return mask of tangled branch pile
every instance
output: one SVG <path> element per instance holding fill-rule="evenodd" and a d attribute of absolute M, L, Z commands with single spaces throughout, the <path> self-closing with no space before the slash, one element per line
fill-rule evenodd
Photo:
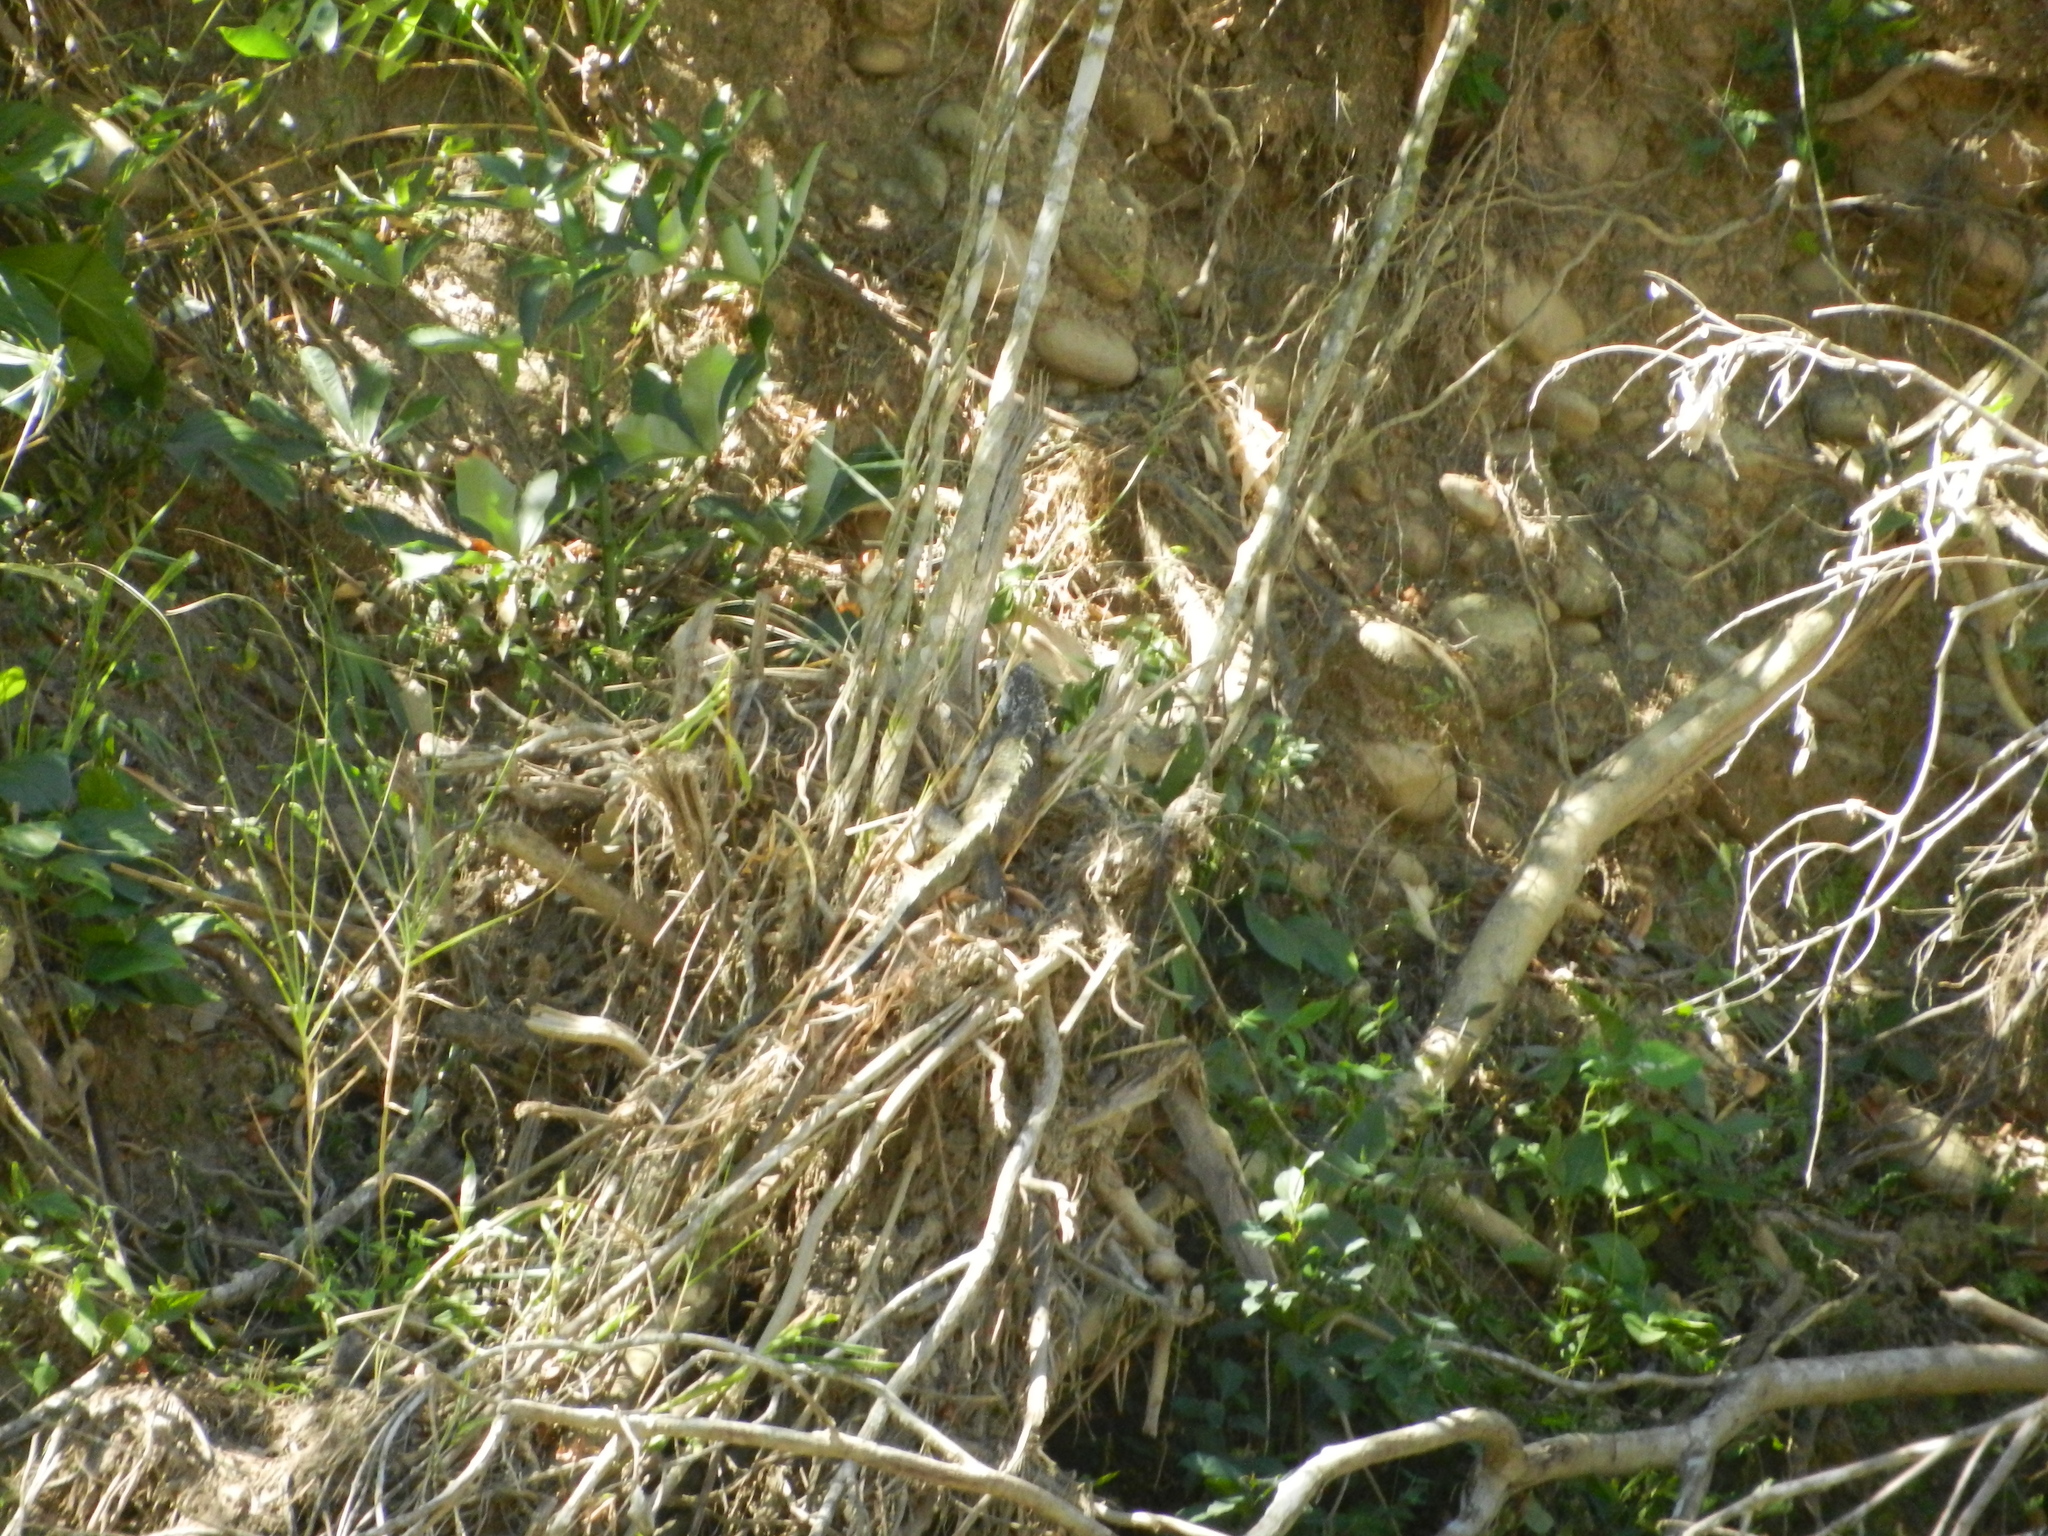
<path fill-rule="evenodd" d="M 1161 677 L 1130 644 L 1057 733 L 1025 648 L 990 616 L 1032 474 L 1068 429 L 1027 381 L 1027 360 L 1122 3 L 1095 0 L 1077 62 L 992 376 L 972 375 L 975 332 L 1008 254 L 998 216 L 1039 22 L 1033 0 L 1013 0 L 981 111 L 962 235 L 854 641 L 820 665 L 769 666 L 772 611 L 703 604 L 667 647 L 671 714 L 655 720 L 522 719 L 509 747 L 422 753 L 423 779 L 492 786 L 472 878 L 502 912 L 558 888 L 620 945 L 592 950 L 584 916 L 540 913 L 520 942 L 587 960 L 611 1001 L 601 1016 L 533 1009 L 523 1035 L 632 1067 L 608 1104 L 519 1101 L 509 1176 L 480 1202 L 465 1193 L 447 1242 L 399 1300 L 334 1318 L 337 1391 L 293 1426 L 322 1455 L 291 1467 L 220 1442 L 178 1389 L 121 1381 L 110 1357 L 0 1431 L 24 1449 L 13 1530 L 56 1519 L 95 1530 L 158 1514 L 194 1531 L 317 1523 L 337 1536 L 394 1536 L 433 1529 L 921 1530 L 991 1518 L 1062 1530 L 1210 1531 L 1196 1520 L 1118 1507 L 1060 1468 L 1046 1437 L 1105 1383 L 1132 1381 L 1156 1434 L 1179 1341 L 1211 1313 L 1183 1220 L 1193 1210 L 1253 1293 L 1289 1282 L 1159 975 L 1177 893 L 1213 833 L 1216 770 L 1274 684 L 1273 596 L 1305 546 L 1348 577 L 1316 515 L 1339 444 L 1365 430 L 1366 390 L 1332 419 L 1422 193 L 1440 116 L 1481 20 L 1476 0 L 1451 7 L 1387 185 L 1340 240 L 1340 269 L 1285 436 L 1237 442 L 1249 513 L 1222 593 L 1189 582 L 1163 543 L 1151 553 L 1189 641 L 1186 668 Z M 1710 774 L 1781 711 L 1810 736 L 1805 698 L 1875 630 L 1938 594 L 1950 620 L 1933 667 L 1973 644 L 1993 679 L 2024 602 L 2044 590 L 2048 533 L 2005 487 L 2048 479 L 2048 448 L 2020 424 L 2048 348 L 2048 257 L 1999 358 L 1963 388 L 1793 326 L 1735 323 L 1695 300 L 1687 323 L 1640 359 L 1669 388 L 1669 439 L 1689 453 L 1716 452 L 1740 387 L 1761 373 L 1765 410 L 1782 413 L 1823 373 L 1911 384 L 1943 398 L 1930 418 L 1874 446 L 1892 466 L 1851 513 L 1848 542 L 1811 581 L 1729 626 L 1777 618 L 1769 635 L 1560 792 L 1387 1095 L 1395 1142 L 1414 1140 L 1485 1058 L 1505 1007 L 1604 845 L 1699 774 Z M 1253 1536 L 1282 1536 L 1342 1477 L 1458 1445 L 1478 1454 L 1448 1532 L 1491 1530 L 1526 1491 L 1561 1479 L 1674 1470 L 1685 1532 L 1746 1529 L 1754 1511 L 1892 1474 L 1861 1516 L 1949 1457 L 1967 1456 L 1941 1530 L 1963 1536 L 2021 1464 L 2048 1418 L 2048 1337 L 2039 1323 L 1970 1292 L 1957 1310 L 2028 1338 L 1741 1363 L 1712 1376 L 1620 1378 L 1596 1389 L 1710 1394 L 1690 1418 L 1529 1440 L 1505 1413 L 1475 1406 L 1327 1447 L 1275 1480 Z M 2015 733 L 1946 801 L 1933 791 L 1943 718 L 1938 688 L 1914 790 L 1896 808 L 1816 807 L 1756 845 L 1745 867 L 1744 966 L 1719 1001 L 1785 988 L 1823 1030 L 1910 880 L 1989 810 L 2007 819 L 1961 877 L 1978 901 L 2038 856 L 2024 798 L 2048 762 L 2048 732 L 2007 689 Z M 1955 1394 L 2026 1394 L 2031 1401 L 1967 1428 L 1749 1493 L 1707 1514 L 1717 1457 L 1765 1415 L 1811 1405 Z M 384 1166 L 310 1222 L 291 1248 L 211 1287 L 200 1313 L 242 1306 L 407 1178 L 449 1113 L 446 1097 L 422 1098 Z M 2040 1012 L 2043 915 L 2035 897 L 1987 931 L 1959 902 L 1951 933 L 1987 945 L 1970 994 L 2027 1039 Z M 1848 912 L 1788 939 L 1768 924 L 1763 894 L 1843 854 L 1866 873 Z M 1193 780 L 1163 807 L 1122 771 L 1134 738 L 1164 721 L 1196 722 Z M 1535 458 L 1485 491 L 1529 559 L 1557 550 Z M 1433 1205 L 1501 1251 L 1528 1249 L 1532 1234 L 1436 1171 Z M 546 820 L 558 807 L 601 808 L 607 859 L 563 853 Z M 393 1014 L 445 1036 L 492 1026 L 407 996 Z M 1846 814 L 1866 828 L 1850 842 L 1808 828 Z M 1508 1361 L 1560 1395 L 1593 1386 Z M 1378 347 L 1389 358 L 1420 311 L 1414 300 Z M 574 1135 L 536 1160 L 541 1127 L 564 1122 Z M 942 484 L 960 443 L 972 443 L 962 484 Z M 1424 266 L 1454 215 L 1432 210 Z M 445 1313 L 455 1285 L 478 1329 Z M 1476 698 L 1457 657 L 1433 652 Z"/>

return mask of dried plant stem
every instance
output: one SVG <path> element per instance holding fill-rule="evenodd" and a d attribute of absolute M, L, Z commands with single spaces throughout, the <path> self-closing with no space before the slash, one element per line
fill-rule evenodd
<path fill-rule="evenodd" d="M 525 863 L 606 922 L 651 950 L 657 946 L 664 930 L 660 918 L 640 902 L 573 857 L 562 853 L 552 842 L 518 821 L 493 823 L 486 835 L 492 847 Z"/>
<path fill-rule="evenodd" d="M 972 1460 L 943 1460 L 845 1434 L 835 1429 L 804 1431 L 749 1421 L 568 1406 L 515 1398 L 499 1405 L 499 1413 L 515 1422 L 549 1425 L 595 1436 L 671 1437 L 677 1439 L 747 1447 L 812 1460 L 829 1460 L 889 1473 L 916 1483 L 982 1495 L 1015 1506 L 1078 1536 L 1109 1536 L 1108 1528 L 1039 1485 Z"/>
<path fill-rule="evenodd" d="M 204 1292 L 197 1305 L 200 1311 L 216 1311 L 252 1301 L 288 1274 L 297 1260 L 338 1232 L 376 1200 L 393 1177 L 419 1158 L 447 1118 L 447 1106 L 438 1100 L 429 1103 L 405 1138 L 385 1157 L 385 1165 L 327 1211 L 286 1247 L 284 1260 L 268 1260 L 241 1271 Z"/>
<path fill-rule="evenodd" d="M 1948 1345 L 1772 1363 L 1745 1372 L 1699 1414 L 1685 1420 L 1644 1429 L 1597 1433 L 1569 1433 L 1526 1444 L 1511 1419 L 1489 1409 L 1461 1409 L 1436 1419 L 1326 1447 L 1282 1478 L 1267 1509 L 1248 1536 L 1284 1536 L 1331 1482 L 1366 1468 L 1464 1443 L 1480 1446 L 1481 1459 L 1460 1514 L 1445 1528 L 1445 1536 L 1476 1536 L 1490 1527 L 1512 1494 L 1546 1483 L 1587 1476 L 1624 1478 L 1650 1468 L 1678 1468 L 1684 1482 L 1676 1518 L 1691 1520 L 1697 1515 L 1717 1453 L 1758 1418 L 1794 1407 L 1844 1404 L 1891 1397 L 2048 1391 L 2048 1351 L 2012 1345 Z"/>
<path fill-rule="evenodd" d="M 1013 1141 L 997 1174 L 982 1235 L 940 1315 L 889 1376 L 889 1390 L 900 1395 L 933 1361 L 979 1302 L 1006 1242 L 1021 1182 L 1031 1171 L 1047 1126 L 1058 1103 L 1065 1060 L 1061 1031 L 1054 1025 L 1049 1006 L 1039 998 L 1027 1010 L 1034 1022 L 1041 1061 L 1032 1109 Z M 814 1536 L 830 1527 L 851 1480 L 851 1464 L 834 1479 L 810 1527 Z M 879 1436 L 887 1417 L 886 1404 L 879 1402 L 871 1408 L 858 1434 L 864 1441 Z M 1096 977 L 1105 977 L 1122 955 L 1115 951 L 1097 967 Z"/>
<path fill-rule="evenodd" d="M 1333 308 L 1301 406 L 1297 410 L 1253 527 L 1240 545 L 1210 649 L 1194 656 L 1188 692 L 1205 705 L 1214 691 L 1220 669 L 1234 656 L 1245 632 L 1254 595 L 1290 548 L 1311 450 L 1344 364 L 1399 237 L 1419 197 L 1429 151 L 1452 80 L 1476 33 L 1483 0 L 1459 0 L 1420 90 L 1412 119 L 1398 150 L 1393 178 L 1373 213 L 1365 256 Z"/>
<path fill-rule="evenodd" d="M 935 689 L 965 718 L 946 722 L 955 740 L 977 713 L 970 702 L 973 658 L 1015 515 L 1018 469 L 1042 417 L 1037 402 L 1019 388 L 1033 330 L 1050 281 L 1053 258 L 1122 0 L 1095 0 L 1095 19 L 1084 41 L 1059 140 L 1056 144 L 1002 353 L 992 378 L 985 415 L 925 623 L 901 669 L 881 739 L 870 802 L 874 814 L 894 810 L 911 749 Z M 895 572 L 898 582 L 914 581 L 916 572 L 908 562 Z"/>
<path fill-rule="evenodd" d="M 1869 628 L 1870 604 L 1862 586 L 1850 586 L 1790 619 L 1771 637 L 1670 708 L 1661 719 L 1568 788 L 1538 825 L 1516 874 L 1473 939 L 1410 1066 L 1392 1087 L 1401 1119 L 1412 1125 L 1455 1087 L 1487 1044 L 1507 1000 L 1602 845 L 1751 730 L 1789 695 L 1847 657 Z"/>

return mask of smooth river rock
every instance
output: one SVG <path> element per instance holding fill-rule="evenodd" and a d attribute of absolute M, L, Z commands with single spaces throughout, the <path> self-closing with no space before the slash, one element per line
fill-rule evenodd
<path fill-rule="evenodd" d="M 1113 388 L 1126 387 L 1139 376 L 1139 360 L 1131 341 L 1102 325 L 1070 315 L 1041 320 L 1033 331 L 1032 352 L 1049 370 L 1081 383 Z"/>
<path fill-rule="evenodd" d="M 909 72 L 916 62 L 916 54 L 910 46 L 890 36 L 870 34 L 855 39 L 848 50 L 848 63 L 858 73 L 871 78 L 892 78 Z"/>
<path fill-rule="evenodd" d="M 1441 746 L 1413 741 L 1379 741 L 1369 743 L 1360 750 L 1360 764 L 1375 794 L 1388 809 L 1404 819 L 1421 822 L 1442 820 L 1456 805 L 1456 775 Z"/>

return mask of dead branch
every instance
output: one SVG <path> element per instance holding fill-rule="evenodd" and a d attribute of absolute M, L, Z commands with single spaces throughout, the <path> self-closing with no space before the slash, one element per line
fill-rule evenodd
<path fill-rule="evenodd" d="M 304 1253 L 319 1246 L 367 1208 L 399 1173 L 418 1160 L 447 1117 L 448 1105 L 436 1099 L 427 1105 L 406 1137 L 386 1155 L 384 1168 L 371 1175 L 288 1244 L 281 1259 L 267 1260 L 241 1271 L 204 1292 L 196 1307 L 202 1311 L 216 1311 L 255 1299 L 290 1272 Z"/>
<path fill-rule="evenodd" d="M 663 931 L 661 919 L 643 904 L 576 859 L 561 852 L 553 843 L 519 821 L 494 822 L 486 834 L 492 848 L 522 861 L 604 921 L 651 950 L 658 945 Z"/>
<path fill-rule="evenodd" d="M 1486 1045 L 1513 988 L 1556 923 L 1600 847 L 1752 729 L 1792 693 L 1839 663 L 1867 631 L 1871 612 L 1866 589 L 1854 585 L 1797 614 L 1776 633 L 1668 710 L 1661 719 L 1571 786 L 1548 812 L 1532 836 L 1524 860 L 1470 945 L 1407 1072 L 1394 1082 L 1394 1101 L 1402 1119 L 1411 1124 L 1454 1088 Z"/>
<path fill-rule="evenodd" d="M 1892 1397 L 2048 1391 L 2048 1351 L 2013 1345 L 1945 1345 L 1770 1363 L 1745 1372 L 1698 1415 L 1672 1424 L 1606 1433 L 1569 1433 L 1525 1444 L 1512 1420 L 1489 1409 L 1462 1409 L 1433 1420 L 1326 1447 L 1280 1480 L 1270 1505 L 1248 1536 L 1284 1536 L 1334 1480 L 1366 1468 L 1464 1443 L 1478 1444 L 1482 1455 L 1460 1514 L 1445 1527 L 1445 1536 L 1477 1536 L 1488 1529 L 1512 1495 L 1543 1484 L 1581 1477 L 1624 1478 L 1651 1468 L 1679 1468 L 1683 1478 L 1676 1516 L 1695 1518 L 1708 1490 L 1715 1456 L 1756 1419 L 1788 1408 L 1843 1404 Z"/>
<path fill-rule="evenodd" d="M 1203 1105 L 1185 1086 L 1168 1087 L 1161 1102 L 1183 1148 L 1188 1171 L 1200 1188 L 1216 1220 L 1227 1252 L 1245 1280 L 1276 1284 L 1280 1276 L 1270 1253 L 1244 1236 L 1246 1229 L 1256 1225 L 1256 1215 L 1237 1155 L 1227 1131 L 1217 1124 Z"/>
<path fill-rule="evenodd" d="M 829 1460 L 885 1472 L 925 1485 L 952 1489 L 1003 1501 L 1080 1536 L 1109 1536 L 1108 1528 L 1063 1499 L 1036 1484 L 973 1460 L 957 1462 L 912 1452 L 835 1430 L 805 1431 L 746 1421 L 566 1406 L 516 1398 L 500 1405 L 499 1412 L 510 1421 L 554 1426 L 596 1436 L 665 1437 L 752 1448 L 816 1460 Z"/>

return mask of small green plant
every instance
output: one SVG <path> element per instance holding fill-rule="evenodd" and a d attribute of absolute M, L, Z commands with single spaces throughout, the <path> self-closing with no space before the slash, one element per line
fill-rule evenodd
<path fill-rule="evenodd" d="M 445 242 L 446 236 L 436 231 L 417 236 L 382 240 L 371 230 L 357 227 L 344 229 L 339 239 L 315 232 L 290 231 L 287 238 L 322 262 L 335 286 L 344 291 L 361 285 L 394 291 L 402 289 L 429 256 Z"/>
<path fill-rule="evenodd" d="M 76 1016 L 131 1002 L 197 1004 L 211 997 L 188 973 L 185 947 L 213 927 L 211 915 L 168 911 L 159 892 L 135 876 L 139 867 L 156 861 L 173 840 L 173 830 L 151 810 L 134 781 L 116 769 L 92 763 L 73 772 L 63 751 L 49 750 L 0 759 L 0 800 L 12 811 L 12 820 L 0 827 L 0 890 L 26 901 L 44 920 L 38 924 L 61 964 L 57 978 Z M 25 687 L 19 667 L 0 673 L 0 703 Z"/>
<path fill-rule="evenodd" d="M 521 486 L 515 485 L 485 456 L 473 453 L 457 462 L 455 473 L 457 521 L 474 537 L 515 560 L 534 550 L 546 532 L 558 503 L 558 473 L 546 470 Z"/>
<path fill-rule="evenodd" d="M 310 346 L 301 349 L 297 357 L 307 382 L 328 415 L 330 426 L 324 440 L 337 458 L 359 460 L 379 458 L 443 405 L 444 397 L 437 394 L 418 395 L 385 420 L 392 384 L 390 372 L 369 362 L 358 363 L 351 374 L 322 348 Z M 271 424 L 303 440 L 322 441 L 307 422 L 260 394 L 252 402 Z"/>
<path fill-rule="evenodd" d="M 160 1283 L 143 1290 L 132 1274 L 106 1214 L 57 1189 L 37 1188 L 19 1164 L 10 1164 L 0 1187 L 0 1337 L 0 1362 L 10 1366 L 30 1392 L 40 1398 L 60 1384 L 67 1369 L 58 1362 L 66 1339 L 89 1356 L 111 1355 L 122 1360 L 138 1359 L 153 1349 L 156 1329 L 183 1320 L 203 1345 L 208 1342 L 192 1315 L 200 1294 Z"/>

